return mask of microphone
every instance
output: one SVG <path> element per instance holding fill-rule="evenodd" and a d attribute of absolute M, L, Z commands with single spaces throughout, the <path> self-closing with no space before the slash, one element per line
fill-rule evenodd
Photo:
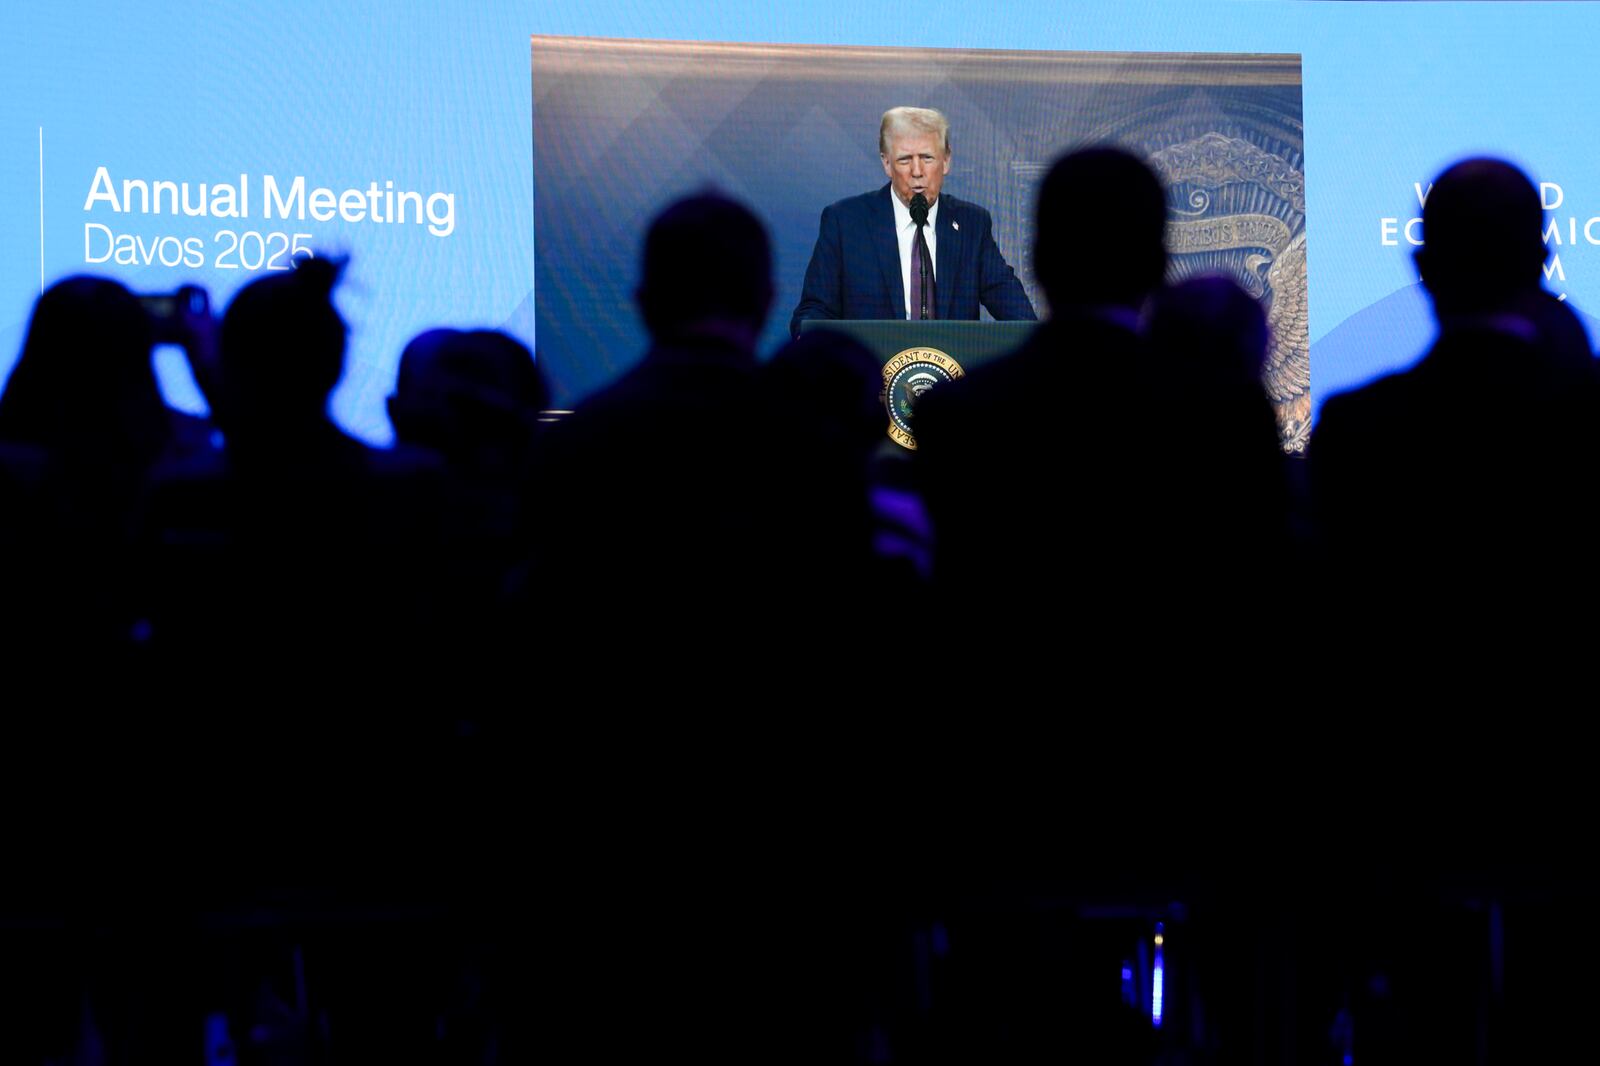
<path fill-rule="evenodd" d="M 925 320 L 930 317 L 929 311 L 930 285 L 928 254 L 922 231 L 928 220 L 929 206 L 927 199 L 922 193 L 918 192 L 912 198 L 908 205 L 911 216 L 917 228 L 913 249 L 917 260 L 918 284 L 914 288 L 921 296 L 921 304 L 916 317 Z"/>

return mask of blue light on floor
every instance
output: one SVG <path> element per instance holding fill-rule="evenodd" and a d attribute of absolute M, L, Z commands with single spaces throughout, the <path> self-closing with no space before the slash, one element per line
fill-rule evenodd
<path fill-rule="evenodd" d="M 1154 957 L 1152 976 L 1151 1015 L 1153 1026 L 1159 1029 L 1162 1023 L 1164 1004 L 1164 931 L 1162 923 L 1158 923 L 1156 927 Z"/>

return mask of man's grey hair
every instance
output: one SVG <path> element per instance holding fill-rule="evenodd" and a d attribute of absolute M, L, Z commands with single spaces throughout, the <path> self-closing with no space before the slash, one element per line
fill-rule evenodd
<path fill-rule="evenodd" d="M 880 124 L 880 155 L 886 158 L 891 154 L 889 146 L 892 140 L 908 133 L 932 134 L 937 137 L 946 155 L 950 154 L 949 122 L 942 112 L 934 109 L 901 106 L 890 109 L 883 114 Z"/>

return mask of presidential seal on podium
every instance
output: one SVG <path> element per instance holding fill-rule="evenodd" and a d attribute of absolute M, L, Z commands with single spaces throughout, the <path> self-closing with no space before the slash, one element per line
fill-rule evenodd
<path fill-rule="evenodd" d="M 945 352 L 933 348 L 913 347 L 899 352 L 885 363 L 882 369 L 883 386 L 882 399 L 889 418 L 888 435 L 897 445 L 914 451 L 917 447 L 912 429 L 915 402 L 930 389 L 942 383 L 963 377 L 966 373 L 959 363 Z"/>

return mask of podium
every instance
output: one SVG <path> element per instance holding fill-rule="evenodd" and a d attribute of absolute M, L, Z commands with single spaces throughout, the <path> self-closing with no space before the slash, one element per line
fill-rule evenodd
<path fill-rule="evenodd" d="M 959 378 L 972 370 L 1021 346 L 1038 324 L 1034 322 L 991 322 L 960 320 L 838 320 L 812 319 L 801 322 L 801 333 L 828 329 L 854 337 L 877 356 L 883 373 L 882 397 L 889 420 L 888 437 L 907 454 L 916 447 L 912 429 L 912 411 L 917 398 L 940 383 Z"/>

